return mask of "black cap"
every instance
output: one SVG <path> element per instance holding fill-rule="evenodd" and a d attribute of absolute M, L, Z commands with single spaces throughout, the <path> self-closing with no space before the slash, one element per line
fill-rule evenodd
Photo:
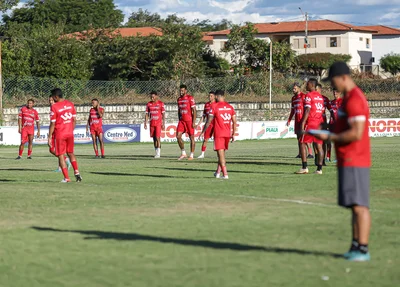
<path fill-rule="evenodd" d="M 322 81 L 331 81 L 332 78 L 338 76 L 346 75 L 350 75 L 351 74 L 350 69 L 346 63 L 344 62 L 334 62 L 336 63 L 332 64 L 329 70 L 329 74 L 328 77 L 323 79 Z"/>

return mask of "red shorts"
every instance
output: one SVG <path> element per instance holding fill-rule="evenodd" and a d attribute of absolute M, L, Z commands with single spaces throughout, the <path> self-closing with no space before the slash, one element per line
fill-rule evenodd
<path fill-rule="evenodd" d="M 24 144 L 28 142 L 29 142 L 29 137 L 30 135 L 34 135 L 34 129 L 30 128 L 25 128 L 27 127 L 23 128 L 22 127 L 21 136 L 21 143 Z"/>
<path fill-rule="evenodd" d="M 161 134 L 162 126 L 150 126 L 150 137 L 155 138 L 161 138 Z"/>
<path fill-rule="evenodd" d="M 305 134 L 300 138 L 300 142 L 302 143 L 306 143 L 308 144 L 310 143 L 321 144 L 322 146 L 323 142 L 323 141 L 318 139 L 313 136 L 309 134 Z M 306 126 L 306 131 L 314 129 L 319 129 L 319 126 L 316 127 L 312 126 Z"/>
<path fill-rule="evenodd" d="M 99 126 L 94 125 L 90 126 L 90 132 L 92 135 L 99 136 L 99 135 L 104 133 L 103 132 L 102 126 Z"/>
<path fill-rule="evenodd" d="M 73 153 L 74 151 L 74 137 L 72 134 L 71 136 L 65 137 L 56 137 L 55 140 L 55 151 L 57 156 L 63 155 L 67 153 Z"/>
<path fill-rule="evenodd" d="M 55 134 L 53 134 L 51 142 L 50 152 L 55 153 L 56 149 L 55 144 Z"/>
<path fill-rule="evenodd" d="M 229 143 L 231 139 L 230 137 L 221 137 L 217 138 L 214 138 L 214 149 L 215 151 L 222 150 L 228 150 L 229 146 Z"/>
<path fill-rule="evenodd" d="M 204 140 L 207 140 L 213 137 L 214 130 L 213 125 L 210 125 L 207 129 L 204 134 Z"/>
<path fill-rule="evenodd" d="M 194 131 L 193 124 L 191 121 L 179 121 L 177 128 L 177 133 L 186 133 L 190 136 L 192 136 L 194 135 Z"/>

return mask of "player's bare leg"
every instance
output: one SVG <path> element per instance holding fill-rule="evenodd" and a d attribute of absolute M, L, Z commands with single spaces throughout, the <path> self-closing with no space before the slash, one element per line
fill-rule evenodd
<path fill-rule="evenodd" d="M 194 159 L 195 145 L 196 144 L 195 140 L 195 136 L 193 135 L 190 136 L 191 151 L 190 155 L 189 160 L 193 160 Z"/>
<path fill-rule="evenodd" d="M 299 152 L 297 157 L 295 158 L 301 158 L 301 150 L 302 146 L 300 141 L 301 137 L 301 134 L 298 133 L 297 135 L 298 145 Z"/>
<path fill-rule="evenodd" d="M 329 163 L 331 160 L 331 154 L 332 148 L 332 144 L 330 141 L 327 143 L 327 148 L 326 159 Z"/>
<path fill-rule="evenodd" d="M 95 154 L 96 158 L 99 158 L 98 146 L 97 142 L 97 138 L 95 134 L 91 134 L 92 139 L 93 147 Z"/>
<path fill-rule="evenodd" d="M 309 159 L 313 159 L 314 158 L 312 148 L 312 144 L 310 143 L 308 144 L 307 145 L 308 157 Z"/>
<path fill-rule="evenodd" d="M 103 158 L 105 158 L 105 151 L 104 146 L 103 133 L 100 133 L 98 136 L 99 144 L 100 142 L 101 156 Z"/>
<path fill-rule="evenodd" d="M 307 174 L 309 173 L 307 161 L 307 154 L 308 144 L 306 143 L 300 143 L 300 152 L 302 163 L 302 168 L 295 174 Z"/>
<path fill-rule="evenodd" d="M 219 150 L 217 151 L 218 159 L 218 166 L 216 174 L 218 174 L 222 171 L 223 175 L 222 179 L 229 179 L 228 174 L 226 166 L 225 150 Z M 220 170 L 220 172 L 218 173 L 218 170 Z"/>
<path fill-rule="evenodd" d="M 197 158 L 201 159 L 205 157 L 205 152 L 207 148 L 207 144 L 209 139 L 204 139 L 203 141 L 202 148 L 202 152 L 200 156 Z"/>
<path fill-rule="evenodd" d="M 32 159 L 31 154 L 32 156 L 33 144 L 34 135 L 29 135 L 28 138 L 29 142 L 28 143 L 28 153 L 27 157 L 28 159 Z"/>
<path fill-rule="evenodd" d="M 313 173 L 318 174 L 322 174 L 323 158 L 324 160 L 324 153 L 322 144 L 315 144 L 314 142 L 314 146 L 316 159 L 317 170 Z"/>
<path fill-rule="evenodd" d="M 74 170 L 74 174 L 77 182 L 83 181 L 82 180 L 82 178 L 78 169 L 78 163 L 77 163 L 75 155 L 72 153 L 68 153 L 68 157 L 70 158 L 71 164 Z"/>
<path fill-rule="evenodd" d="M 328 150 L 327 146 L 327 142 L 324 142 L 323 145 L 323 155 L 324 153 L 323 158 L 323 166 L 327 166 L 326 165 L 325 159 L 327 158 L 327 150 Z"/>
<path fill-rule="evenodd" d="M 360 252 L 363 254 L 368 254 L 368 246 L 371 224 L 371 219 L 370 212 L 368 207 L 360 206 L 352 206 L 352 225 L 353 237 L 351 247 L 349 251 L 344 256 L 348 259 L 351 257 L 353 252 Z"/>
<path fill-rule="evenodd" d="M 182 132 L 178 132 L 177 135 L 177 141 L 179 146 L 181 150 L 181 155 L 179 159 L 177 160 L 181 160 L 188 157 L 187 156 L 184 146 L 184 143 L 182 137 Z"/>

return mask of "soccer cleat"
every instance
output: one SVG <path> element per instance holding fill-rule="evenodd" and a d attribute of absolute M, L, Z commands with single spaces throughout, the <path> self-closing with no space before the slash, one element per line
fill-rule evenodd
<path fill-rule="evenodd" d="M 331 162 L 330 158 L 326 158 L 325 162 L 326 161 L 327 162 Z"/>
<path fill-rule="evenodd" d="M 310 154 L 306 157 L 309 159 L 314 159 L 314 156 L 311 154 Z"/>
<path fill-rule="evenodd" d="M 322 170 L 317 170 L 313 173 L 315 174 L 322 175 L 323 174 Z"/>
<path fill-rule="evenodd" d="M 64 179 L 60 182 L 63 183 L 70 183 L 70 179 Z"/>
<path fill-rule="evenodd" d="M 215 178 L 219 179 L 221 177 L 220 173 L 216 173 L 215 171 L 214 176 Z"/>
<path fill-rule="evenodd" d="M 28 156 L 27 159 L 31 160 L 33 158 L 30 156 Z"/>
<path fill-rule="evenodd" d="M 352 251 L 354 252 L 350 252 L 349 257 L 345 258 L 349 261 L 356 262 L 366 262 L 371 260 L 371 258 L 370 253 L 363 253 L 359 251 Z"/>
<path fill-rule="evenodd" d="M 229 176 L 228 175 L 220 177 L 220 179 L 227 180 L 229 179 Z"/>
<path fill-rule="evenodd" d="M 188 160 L 191 161 L 195 159 L 193 157 L 189 157 Z"/>
<path fill-rule="evenodd" d="M 155 158 L 160 158 L 160 155 L 158 154 L 153 157 Z"/>
<path fill-rule="evenodd" d="M 82 176 L 79 174 L 75 174 L 76 182 L 81 182 L 82 180 Z"/>
<path fill-rule="evenodd" d="M 106 158 L 105 155 L 102 155 L 101 158 L 104 159 Z"/>
<path fill-rule="evenodd" d="M 204 154 L 203 154 L 199 156 L 198 159 L 204 159 L 205 158 Z"/>
<path fill-rule="evenodd" d="M 309 172 L 308 168 L 303 169 L 302 167 L 299 171 L 295 172 L 295 174 L 308 174 Z"/>
<path fill-rule="evenodd" d="M 60 167 L 59 167 L 55 170 L 53 171 L 55 172 L 61 172 L 62 171 Z"/>
<path fill-rule="evenodd" d="M 181 155 L 178 159 L 178 160 L 182 160 L 188 157 L 186 156 L 188 155 Z"/>
<path fill-rule="evenodd" d="M 301 158 L 301 155 L 298 155 L 294 158 Z"/>
<path fill-rule="evenodd" d="M 22 158 L 23 157 L 19 156 L 14 160 L 21 160 Z"/>
<path fill-rule="evenodd" d="M 343 255 L 344 258 L 347 259 L 351 257 L 353 255 L 351 254 L 357 251 L 351 250 L 350 250 L 344 254 Z"/>

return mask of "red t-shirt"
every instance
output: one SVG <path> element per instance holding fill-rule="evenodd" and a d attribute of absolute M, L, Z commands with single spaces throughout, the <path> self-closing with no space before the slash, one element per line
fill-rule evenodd
<path fill-rule="evenodd" d="M 330 105 L 330 101 L 329 98 L 323 95 L 322 96 L 324 100 L 324 103 L 325 109 L 322 114 L 324 123 L 328 122 L 327 121 L 326 110 L 330 111 L 331 107 Z"/>
<path fill-rule="evenodd" d="M 332 115 L 330 119 L 330 124 L 334 124 L 337 121 L 338 117 L 338 111 L 342 104 L 342 98 L 338 98 L 331 101 L 330 106 L 330 110 L 333 114 L 333 118 Z"/>
<path fill-rule="evenodd" d="M 26 106 L 25 106 L 21 108 L 18 116 L 22 121 L 22 128 L 34 129 L 34 124 L 36 120 L 37 123 L 40 119 L 39 118 L 38 112 L 34 109 L 30 109 Z"/>
<path fill-rule="evenodd" d="M 304 100 L 305 94 L 304 94 L 300 92 L 299 94 L 292 97 L 292 107 L 293 113 L 295 117 L 295 121 L 296 123 L 300 123 L 303 117 L 304 109 Z"/>
<path fill-rule="evenodd" d="M 335 143 L 337 159 L 339 167 L 356 167 L 367 168 L 371 166 L 371 153 L 369 133 L 369 109 L 367 101 L 363 93 L 360 88 L 356 87 L 343 98 L 342 106 L 338 109 L 338 119 L 335 125 L 334 133 L 338 134 L 350 129 L 349 122 L 354 121 L 365 121 L 365 126 L 361 140 L 346 144 L 340 143 Z"/>
<path fill-rule="evenodd" d="M 214 133 L 214 138 L 228 137 L 232 137 L 232 117 L 236 115 L 234 108 L 230 104 L 226 102 L 220 102 L 213 104 L 211 109 L 209 115 L 213 115 Z"/>
<path fill-rule="evenodd" d="M 90 121 L 89 119 L 90 126 L 97 127 L 101 127 L 103 124 L 102 119 L 99 112 L 104 112 L 104 108 L 101 107 L 97 110 L 92 107 L 90 110 Z"/>
<path fill-rule="evenodd" d="M 179 116 L 179 120 L 184 121 L 190 122 L 193 120 L 192 113 L 192 108 L 196 106 L 195 101 L 193 97 L 189 95 L 184 95 L 186 96 L 179 97 L 177 101 L 178 105 Z"/>
<path fill-rule="evenodd" d="M 207 102 L 204 107 L 203 116 L 205 117 L 206 121 L 207 122 L 209 118 L 210 112 L 212 110 L 212 106 L 216 104 L 216 102 Z M 213 123 L 210 124 L 213 125 Z"/>
<path fill-rule="evenodd" d="M 154 127 L 155 126 L 161 126 L 162 124 L 162 114 L 165 113 L 165 106 L 163 102 L 162 101 L 152 102 L 152 101 L 148 103 L 146 107 L 146 113 L 148 113 L 150 117 L 150 126 Z"/>
<path fill-rule="evenodd" d="M 55 103 L 51 106 L 51 122 L 55 123 L 55 134 L 56 138 L 64 138 L 68 137 L 73 136 L 74 128 L 73 118 L 77 117 L 76 116 L 76 111 L 73 103 L 67 100 L 63 100 L 63 101 Z"/>
<path fill-rule="evenodd" d="M 310 110 L 306 125 L 307 125 L 308 129 L 314 129 L 319 128 L 319 127 L 323 121 L 323 117 L 322 115 L 325 111 L 325 106 L 323 97 L 317 92 L 315 90 L 314 92 L 310 92 L 305 96 L 304 101 L 304 108 L 310 108 Z"/>

